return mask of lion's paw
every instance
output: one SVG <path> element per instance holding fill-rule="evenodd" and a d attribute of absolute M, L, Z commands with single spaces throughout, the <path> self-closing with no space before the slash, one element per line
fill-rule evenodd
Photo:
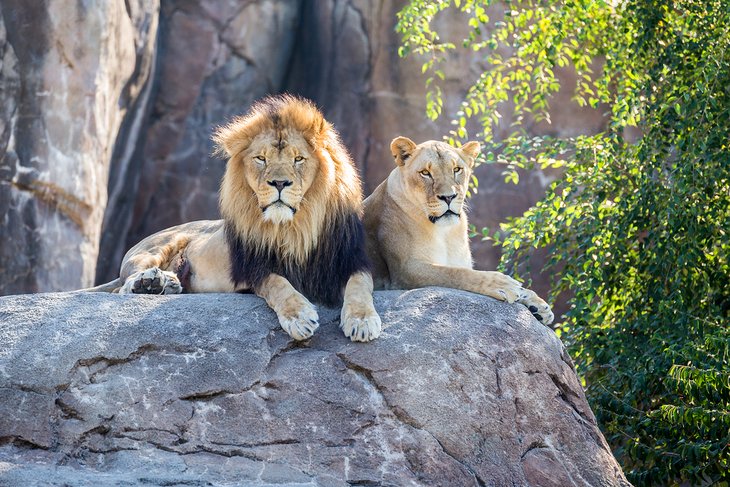
<path fill-rule="evenodd" d="M 153 267 L 148 269 L 134 273 L 126 280 L 124 285 L 119 290 L 119 294 L 180 294 L 182 291 L 182 286 L 178 278 L 174 273 L 162 270 L 157 267 Z"/>
<path fill-rule="evenodd" d="M 548 325 L 552 323 L 554 319 L 554 315 L 549 305 L 533 291 L 523 288 L 521 294 L 517 300 L 517 302 L 526 306 L 536 319 L 545 325 Z"/>
<path fill-rule="evenodd" d="M 372 308 L 361 310 L 357 310 L 355 306 L 344 305 L 341 314 L 340 327 L 345 335 L 353 341 L 367 342 L 375 339 L 380 336 L 382 329 L 382 324 L 379 316 L 376 311 Z"/>
<path fill-rule="evenodd" d="M 318 314 L 314 306 L 303 297 L 296 296 L 297 299 L 290 299 L 278 314 L 278 317 L 281 327 L 294 339 L 299 341 L 309 339 L 319 327 L 319 319 Z"/>

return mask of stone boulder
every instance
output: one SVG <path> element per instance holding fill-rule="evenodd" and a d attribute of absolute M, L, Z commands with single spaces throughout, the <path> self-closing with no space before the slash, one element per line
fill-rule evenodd
<path fill-rule="evenodd" d="M 0 485 L 335 485 L 629 486 L 597 426 L 566 351 L 554 333 L 537 322 L 524 307 L 465 292 L 435 288 L 376 293 L 376 304 L 385 325 L 381 338 L 369 344 L 351 343 L 338 329 L 339 310 L 320 309 L 321 326 L 313 338 L 301 344 L 292 340 L 279 328 L 274 314 L 259 297 L 236 294 L 154 296 L 66 293 L 0 297 Z"/>

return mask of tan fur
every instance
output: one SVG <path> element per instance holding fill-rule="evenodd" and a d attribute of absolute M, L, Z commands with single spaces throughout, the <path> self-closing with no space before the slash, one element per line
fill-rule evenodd
<path fill-rule="evenodd" d="M 368 298 L 372 296 L 373 288 L 373 280 L 371 275 L 365 272 L 361 272 L 353 275 L 349 280 L 346 287 L 344 303 L 341 312 L 341 321 L 344 334 L 358 341 L 370 341 L 378 336 L 380 328 L 372 323 L 374 311 L 372 300 Z"/>
<path fill-rule="evenodd" d="M 229 292 L 247 290 L 246 283 L 234 284 L 231 276 L 230 253 L 226 238 L 225 222 L 229 222 L 242 238 L 257 245 L 277 248 L 296 263 L 304 263 L 318 242 L 328 215 L 361 214 L 362 193 L 359 178 L 336 132 L 311 103 L 299 98 L 284 96 L 256 104 L 248 114 L 219 129 L 214 136 L 220 154 L 229 158 L 220 191 L 220 208 L 224 220 L 191 222 L 164 230 L 148 237 L 131 249 L 123 259 L 119 279 L 93 289 L 106 292 L 119 283 L 115 290 L 122 293 L 174 293 L 184 291 L 176 274 L 188 265 L 192 270 L 185 292 Z M 316 330 L 318 318 L 315 307 L 282 276 L 271 273 L 255 291 L 275 310 L 282 326 L 294 339 L 306 339 Z M 379 336 L 381 324 L 372 302 L 372 286 L 362 286 L 363 276 L 358 272 L 351 277 L 354 292 L 347 283 L 343 308 L 350 310 L 341 325 L 353 340 L 368 341 Z M 289 183 L 280 190 L 271 181 L 285 181 Z"/>
<path fill-rule="evenodd" d="M 375 289 L 407 289 L 426 286 L 440 286 L 461 289 L 490 296 L 497 299 L 525 304 L 545 325 L 553 321 L 553 314 L 549 306 L 533 292 L 522 287 L 517 281 L 499 272 L 481 271 L 474 270 L 468 237 L 468 224 L 464 202 L 475 159 L 480 149 L 478 142 L 471 142 L 457 149 L 438 141 L 429 141 L 418 145 L 405 137 L 396 137 L 390 146 L 397 166 L 364 202 L 364 220 L 367 252 L 374 265 Z M 456 214 L 450 216 L 447 209 Z"/>

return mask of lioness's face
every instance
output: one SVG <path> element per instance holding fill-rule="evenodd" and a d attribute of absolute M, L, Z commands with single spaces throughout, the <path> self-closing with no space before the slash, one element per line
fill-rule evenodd
<path fill-rule="evenodd" d="M 439 141 L 428 141 L 418 145 L 404 137 L 397 137 L 390 145 L 400 171 L 402 172 L 405 189 L 411 201 L 423 208 L 424 216 L 433 223 L 439 225 L 452 225 L 458 222 L 464 210 L 464 202 L 475 158 L 479 151 L 479 144 L 472 141 L 458 149 Z"/>
<path fill-rule="evenodd" d="M 318 162 L 309 145 L 300 133 L 292 130 L 286 130 L 277 132 L 272 130 L 260 134 L 254 138 L 244 156 L 245 173 L 248 184 L 255 192 L 264 220 L 279 224 L 292 220 L 300 206 L 318 171 Z"/>

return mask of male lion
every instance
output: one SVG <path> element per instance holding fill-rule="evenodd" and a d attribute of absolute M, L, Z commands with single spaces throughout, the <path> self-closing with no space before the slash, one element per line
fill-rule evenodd
<path fill-rule="evenodd" d="M 362 195 L 360 181 L 354 166 L 335 129 L 309 101 L 285 95 L 265 99 L 253 106 L 248 114 L 219 129 L 214 137 L 219 153 L 229 156 L 220 191 L 221 220 L 191 222 L 164 230 L 145 238 L 125 254 L 118 279 L 92 290 L 154 294 L 253 291 L 264 299 L 276 313 L 283 329 L 295 340 L 308 339 L 319 326 L 317 311 L 307 298 L 326 305 L 343 303 L 340 327 L 354 341 L 371 341 L 381 333 L 381 321 L 373 306 L 372 295 L 373 284 L 365 251 L 361 214 Z"/>
<path fill-rule="evenodd" d="M 397 166 L 364 202 L 364 223 L 366 231 L 366 248 L 373 265 L 375 287 L 379 289 L 407 289 L 426 286 L 440 286 L 466 290 L 509 302 L 523 303 L 538 320 L 547 325 L 553 321 L 554 316 L 548 304 L 531 291 L 522 287 L 519 282 L 501 273 L 474 270 L 468 238 L 468 224 L 464 209 L 464 201 L 474 161 L 480 150 L 479 142 L 470 142 L 458 149 L 440 141 L 428 141 L 418 145 L 406 137 L 397 137 L 390 145 Z"/>

